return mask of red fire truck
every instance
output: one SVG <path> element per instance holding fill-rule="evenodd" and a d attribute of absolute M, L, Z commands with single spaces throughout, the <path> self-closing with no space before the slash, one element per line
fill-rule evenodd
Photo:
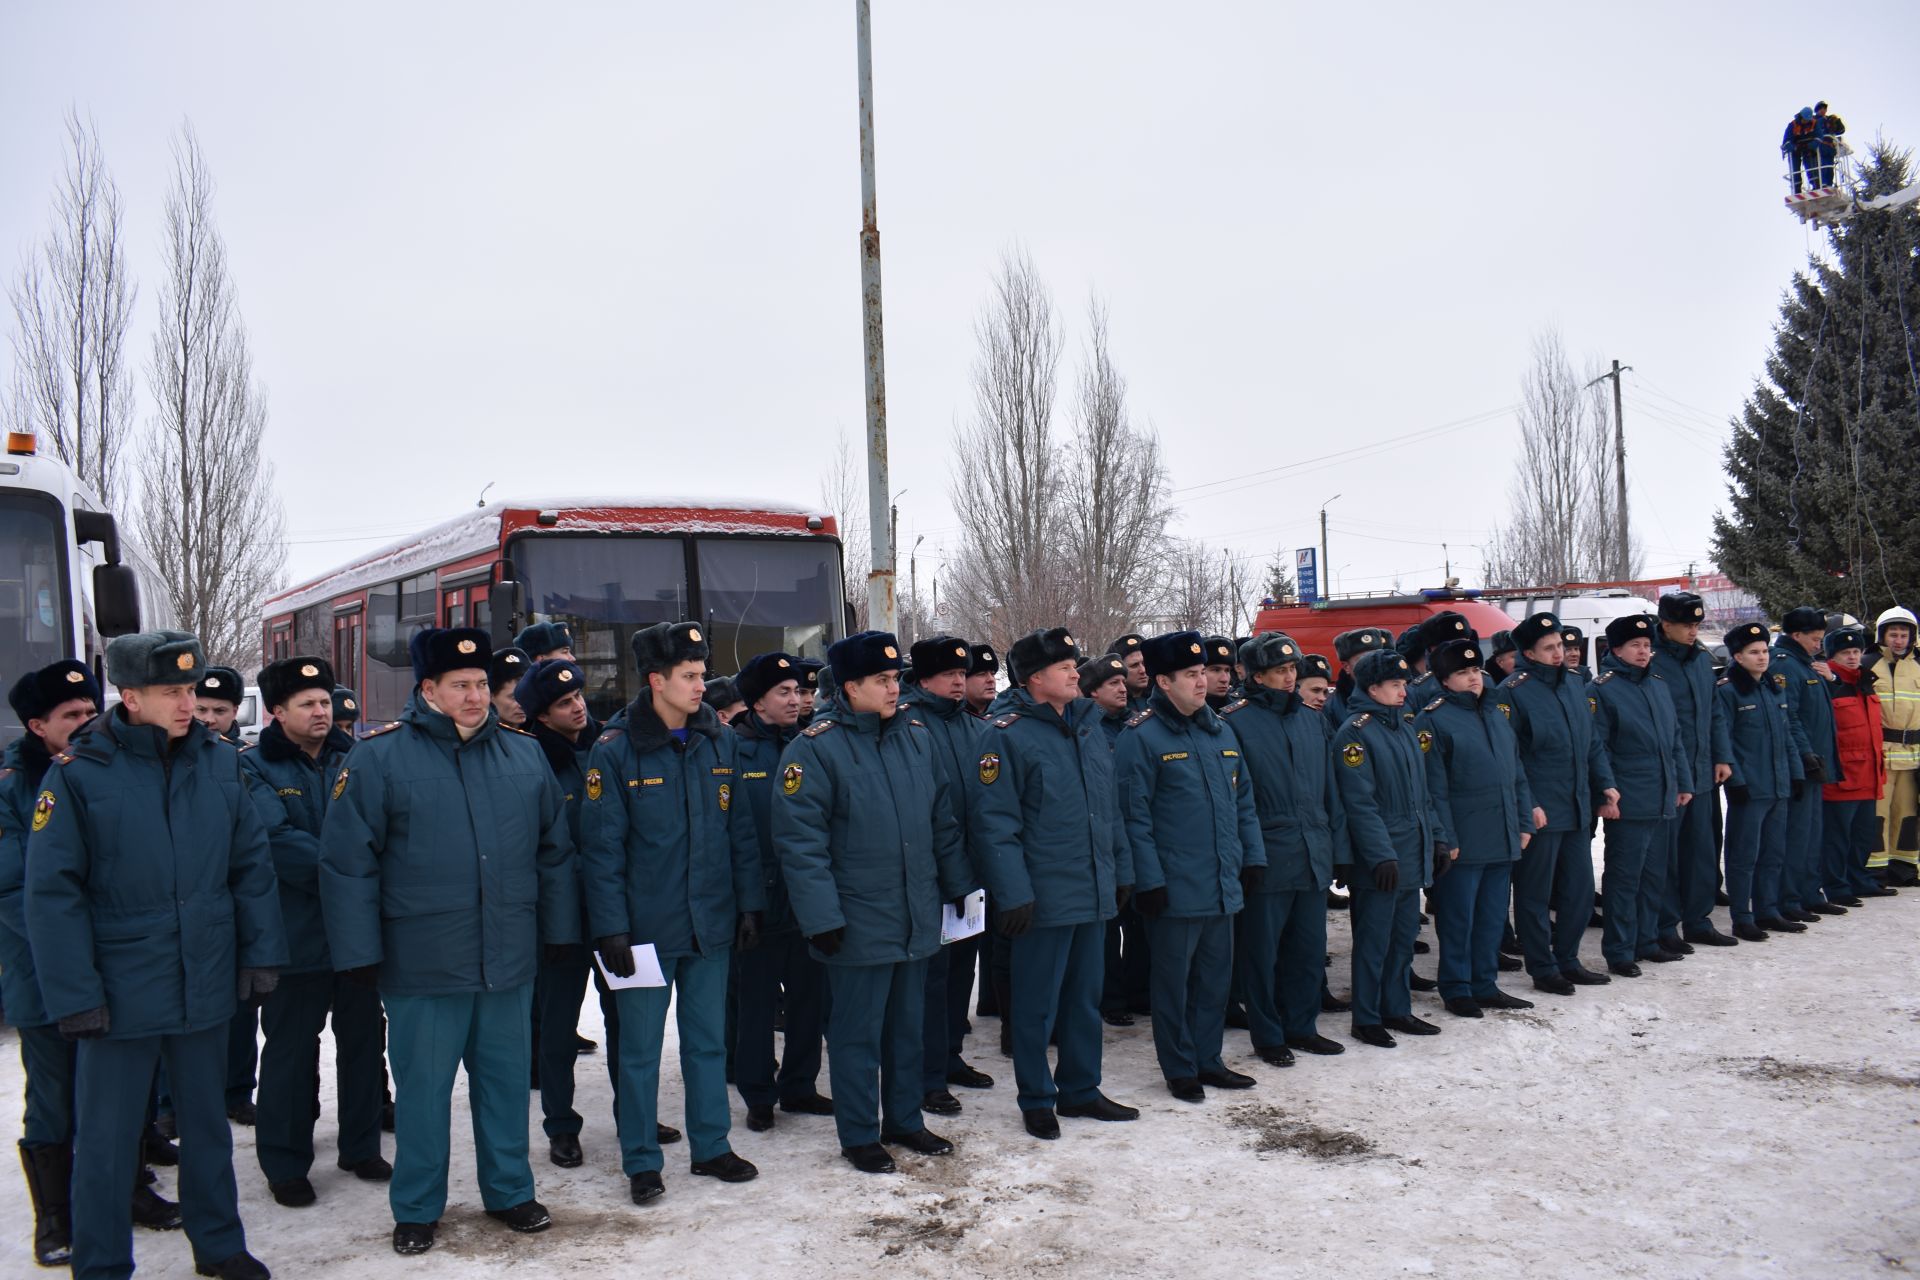
<path fill-rule="evenodd" d="M 1340 596 L 1303 604 L 1264 603 L 1255 620 L 1255 634 L 1281 630 L 1294 639 L 1305 652 L 1325 655 L 1337 674 L 1341 666 L 1334 652 L 1333 640 L 1339 633 L 1363 627 L 1382 627 L 1396 634 L 1439 612 L 1451 610 L 1462 614 L 1483 640 L 1489 640 L 1495 632 L 1511 628 L 1512 620 L 1499 608 L 1480 601 L 1478 591 L 1436 587 L 1411 593 L 1387 593 Z"/>
<path fill-rule="evenodd" d="M 841 549 L 833 517 L 810 507 L 764 502 L 625 497 L 601 499 L 495 501 L 268 598 L 263 605 L 263 659 L 311 653 L 331 658 L 340 682 L 359 691 L 367 722 L 396 717 L 413 688 L 407 643 L 427 625 L 486 627 L 498 647 L 532 621 L 562 621 L 573 630 L 576 657 L 588 676 L 590 709 L 603 720 L 636 696 L 629 641 L 635 631 L 661 621 L 700 620 L 711 639 L 713 672 L 730 675 L 756 653 L 774 650 L 820 658 L 847 627 Z"/>

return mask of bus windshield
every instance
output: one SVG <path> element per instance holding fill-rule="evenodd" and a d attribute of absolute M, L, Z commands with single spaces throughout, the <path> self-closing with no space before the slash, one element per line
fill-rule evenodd
<path fill-rule="evenodd" d="M 756 653 L 780 649 L 800 655 L 821 657 L 842 629 L 841 583 L 838 545 L 825 539 L 731 538 L 698 539 L 693 544 L 697 591 L 689 585 L 689 541 L 677 536 L 534 534 L 514 538 L 509 551 L 516 575 L 525 585 L 527 610 L 534 619 L 566 622 L 574 633 L 576 658 L 587 675 L 589 708 L 603 720 L 626 705 L 637 693 L 630 648 L 632 633 L 659 622 L 702 621 L 710 633 L 712 672 L 730 675 Z"/>
<path fill-rule="evenodd" d="M 0 493 L 0 674 L 9 684 L 21 674 L 75 654 L 70 633 L 71 601 L 68 596 L 63 512 L 52 498 L 25 492 Z M 21 727 L 9 708 L 0 704 L 0 737 L 9 737 Z"/>
<path fill-rule="evenodd" d="M 842 582 L 837 546 L 830 542 L 729 538 L 698 540 L 697 570 L 701 616 L 710 634 L 712 671 L 735 674 L 746 661 L 759 653 L 777 651 L 824 660 L 827 648 L 840 633 Z"/>

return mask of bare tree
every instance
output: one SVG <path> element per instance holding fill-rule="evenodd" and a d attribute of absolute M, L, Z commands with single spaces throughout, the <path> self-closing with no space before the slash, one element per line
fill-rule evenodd
<path fill-rule="evenodd" d="M 848 432 L 841 428 L 821 479 L 821 503 L 835 519 L 842 545 L 845 600 L 853 605 L 856 624 L 863 628 L 868 625 L 869 605 L 867 580 L 870 569 L 871 549 L 868 533 L 866 482 L 864 475 L 856 465 Z"/>
<path fill-rule="evenodd" d="M 15 361 L 4 411 L 8 426 L 46 437 L 56 454 L 111 507 L 119 506 L 118 462 L 132 431 L 132 378 L 124 354 L 126 332 L 136 294 L 124 260 L 122 198 L 107 169 L 95 126 L 72 109 L 65 120 L 70 154 L 54 196 L 49 236 L 39 252 L 22 264 L 8 292 L 15 322 L 11 340 Z"/>
<path fill-rule="evenodd" d="M 947 571 L 946 597 L 954 618 L 970 637 L 1004 647 L 1029 629 L 1060 624 L 1069 615 L 1073 566 L 1068 562 L 1063 535 L 1062 489 L 1069 477 L 1056 448 L 1052 421 L 1062 337 L 1050 293 L 1029 258 L 1017 249 L 1003 256 L 991 298 L 975 326 L 978 353 L 973 372 L 975 416 L 959 429 L 950 498 L 963 530 L 962 552 Z"/>
<path fill-rule="evenodd" d="M 1535 339 L 1533 361 L 1523 380 L 1519 420 L 1521 439 L 1511 491 L 1512 516 L 1487 545 L 1485 571 L 1488 585 L 1548 585 L 1606 578 L 1613 572 L 1618 513 L 1610 467 L 1611 449 L 1608 405 L 1604 393 L 1575 375 L 1558 332 L 1549 329 Z M 1631 559 L 1634 573 L 1640 558 L 1636 550 Z"/>
<path fill-rule="evenodd" d="M 177 616 L 201 640 L 211 660 L 243 667 L 259 650 L 260 603 L 279 579 L 285 561 L 284 520 L 261 446 L 268 415 L 263 391 L 254 384 L 247 338 L 212 210 L 213 178 L 191 125 L 183 127 L 174 144 L 175 173 L 164 207 L 163 273 L 158 320 L 147 371 L 156 417 L 141 452 L 139 520 L 143 539 L 162 571 Z"/>
<path fill-rule="evenodd" d="M 1129 417 L 1125 382 L 1111 359 L 1107 310 L 1096 298 L 1089 301 L 1086 356 L 1079 375 L 1074 417 L 1074 433 L 1065 482 L 1065 547 L 1071 559 L 1071 624 L 1100 642 L 1127 629 L 1156 584 L 1171 510 L 1167 472 L 1156 431 L 1136 428 Z"/>
<path fill-rule="evenodd" d="M 1164 561 L 1155 614 L 1157 623 L 1176 630 L 1187 629 L 1232 636 L 1250 632 L 1253 616 L 1251 592 L 1259 586 L 1258 575 L 1246 567 L 1245 559 L 1196 539 L 1174 541 Z"/>

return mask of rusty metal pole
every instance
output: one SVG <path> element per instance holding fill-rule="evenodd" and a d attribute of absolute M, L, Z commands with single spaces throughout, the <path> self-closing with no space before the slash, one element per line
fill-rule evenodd
<path fill-rule="evenodd" d="M 871 45 L 869 0 L 855 0 L 856 16 L 863 222 L 860 245 L 865 357 L 871 569 L 869 575 L 869 628 L 897 633 L 894 550 L 890 515 L 888 441 L 886 431 L 881 266 L 877 213 L 872 98 Z"/>

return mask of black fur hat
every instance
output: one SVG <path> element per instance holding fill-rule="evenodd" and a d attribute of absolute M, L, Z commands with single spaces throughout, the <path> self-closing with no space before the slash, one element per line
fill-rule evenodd
<path fill-rule="evenodd" d="M 772 689 L 789 680 L 800 681 L 802 677 L 800 661 L 791 655 L 778 651 L 754 656 L 745 664 L 735 679 L 736 690 L 749 710 Z"/>
<path fill-rule="evenodd" d="M 1394 641 L 1392 634 L 1384 628 L 1372 627 L 1362 627 L 1338 634 L 1334 639 L 1335 655 L 1342 664 L 1349 664 L 1366 652 L 1392 648 Z"/>
<path fill-rule="evenodd" d="M 513 690 L 514 700 L 528 718 L 534 718 L 546 711 L 563 698 L 586 687 L 584 671 L 577 663 L 564 659 L 546 659 L 535 664 L 519 680 Z"/>
<path fill-rule="evenodd" d="M 477 628 L 427 628 L 415 634 L 410 640 L 409 649 L 415 684 L 454 670 L 477 669 L 493 673 L 493 652 L 487 632 Z"/>
<path fill-rule="evenodd" d="M 334 710 L 334 720 L 337 727 L 348 728 L 357 723 L 360 718 L 360 707 L 358 695 L 353 689 L 343 686 L 338 686 L 332 691 Z"/>
<path fill-rule="evenodd" d="M 665 671 L 684 662 L 706 662 L 710 656 L 709 644 L 700 626 L 691 622 L 667 623 L 662 622 L 633 633 L 631 644 L 639 674 L 643 677 L 655 672 Z"/>
<path fill-rule="evenodd" d="M 107 679 L 118 688 L 181 684 L 197 684 L 205 670 L 205 658 L 199 639 L 183 631 L 160 630 L 119 636 L 109 642 L 106 651 Z"/>
<path fill-rule="evenodd" d="M 1452 674 L 1466 669 L 1479 667 L 1486 657 L 1483 646 L 1475 639 L 1462 638 L 1444 641 L 1429 652 L 1428 657 L 1430 670 L 1435 678 L 1443 681 Z"/>
<path fill-rule="evenodd" d="M 1824 633 L 1826 626 L 1826 613 L 1822 610 L 1802 605 L 1788 611 L 1782 621 L 1781 629 L 1784 635 L 1807 632 Z"/>
<path fill-rule="evenodd" d="M 969 675 L 987 673 L 997 675 L 1000 669 L 1000 659 L 990 644 L 981 643 L 972 645 L 970 653 Z"/>
<path fill-rule="evenodd" d="M 1655 616 L 1645 613 L 1620 616 L 1609 621 L 1604 632 L 1609 648 L 1618 648 L 1633 639 L 1642 638 L 1653 639 L 1655 632 Z"/>
<path fill-rule="evenodd" d="M 1205 664 L 1211 666 L 1218 665 L 1231 667 L 1235 661 L 1236 649 L 1232 637 L 1217 634 L 1204 636 L 1202 641 L 1205 651 Z"/>
<path fill-rule="evenodd" d="M 1123 658 L 1129 653 L 1141 650 L 1145 643 L 1145 638 L 1137 633 L 1127 633 L 1114 640 L 1107 651 Z"/>
<path fill-rule="evenodd" d="M 836 643 L 829 649 L 828 658 L 835 684 L 843 688 L 847 683 L 886 671 L 900 671 L 904 663 L 899 651 L 897 638 L 890 633 L 879 631 L 858 632 Z"/>
<path fill-rule="evenodd" d="M 514 646 L 523 650 L 530 658 L 563 649 L 573 650 L 573 639 L 570 629 L 565 623 L 554 621 L 532 623 L 520 631 L 514 638 Z"/>
<path fill-rule="evenodd" d="M 1317 677 L 1332 682 L 1334 678 L 1331 664 L 1325 656 L 1309 653 L 1302 655 L 1298 678 L 1302 680 Z"/>
<path fill-rule="evenodd" d="M 529 654 L 517 646 L 510 646 L 493 652 L 488 663 L 489 683 L 495 691 L 517 689 L 519 683 L 534 665 Z"/>
<path fill-rule="evenodd" d="M 1080 662 L 1082 653 L 1068 628 L 1056 627 L 1031 632 L 1015 641 L 1007 656 L 1008 677 L 1016 684 L 1024 685 L 1031 675 L 1043 667 L 1062 661 Z"/>
<path fill-rule="evenodd" d="M 197 698 L 222 700 L 237 706 L 243 701 L 245 687 L 244 680 L 237 670 L 223 666 L 207 666 L 196 684 L 195 692 Z"/>
<path fill-rule="evenodd" d="M 1461 613 L 1451 610 L 1443 610 L 1432 615 L 1421 623 L 1417 641 L 1419 654 L 1428 655 L 1441 644 L 1450 641 L 1464 639 L 1478 640 L 1477 632 Z"/>
<path fill-rule="evenodd" d="M 1704 603 L 1699 595 L 1688 592 L 1676 592 L 1660 596 L 1658 607 L 1658 616 L 1661 621 L 1679 624 L 1698 623 L 1704 620 Z"/>
<path fill-rule="evenodd" d="M 9 690 L 8 702 L 23 727 L 31 719 L 43 719 L 64 703 L 81 699 L 91 700 L 97 708 L 102 703 L 102 692 L 90 670 L 78 660 L 65 659 L 22 675 Z"/>
<path fill-rule="evenodd" d="M 1171 675 L 1187 668 L 1206 665 L 1207 659 L 1206 648 L 1200 633 L 1190 630 L 1162 634 L 1147 640 L 1144 646 L 1144 657 L 1149 676 Z"/>
<path fill-rule="evenodd" d="M 1522 653 L 1528 652 L 1549 635 L 1560 634 L 1562 624 L 1555 613 L 1544 611 L 1530 615 L 1512 627 L 1512 639 L 1515 646 Z"/>
<path fill-rule="evenodd" d="M 1298 666 L 1304 656 L 1297 643 L 1284 633 L 1272 632 L 1248 641 L 1239 651 L 1241 664 L 1249 678 L 1264 671 L 1292 664 Z"/>
<path fill-rule="evenodd" d="M 909 657 L 913 680 L 918 681 L 956 670 L 965 672 L 970 668 L 972 657 L 971 650 L 965 639 L 943 634 L 917 642 L 911 647 Z"/>
<path fill-rule="evenodd" d="M 1352 672 L 1355 686 L 1364 690 L 1393 679 L 1410 680 L 1414 673 L 1404 656 L 1394 650 L 1385 650 L 1365 653 L 1353 663 Z"/>
<path fill-rule="evenodd" d="M 1755 643 L 1766 643 L 1771 641 L 1770 631 L 1762 624 L 1753 622 L 1739 624 L 1727 630 L 1723 638 L 1729 657 Z"/>
<path fill-rule="evenodd" d="M 257 678 L 262 702 L 268 711 L 286 704 L 294 695 L 309 689 L 319 689 L 331 693 L 335 685 L 335 674 L 330 664 L 322 658 L 297 656 L 276 661 L 263 668 Z"/>
<path fill-rule="evenodd" d="M 1088 658 L 1081 663 L 1078 669 L 1080 691 L 1085 696 L 1090 696 L 1102 685 L 1114 678 L 1125 679 L 1125 659 L 1115 651 Z"/>

